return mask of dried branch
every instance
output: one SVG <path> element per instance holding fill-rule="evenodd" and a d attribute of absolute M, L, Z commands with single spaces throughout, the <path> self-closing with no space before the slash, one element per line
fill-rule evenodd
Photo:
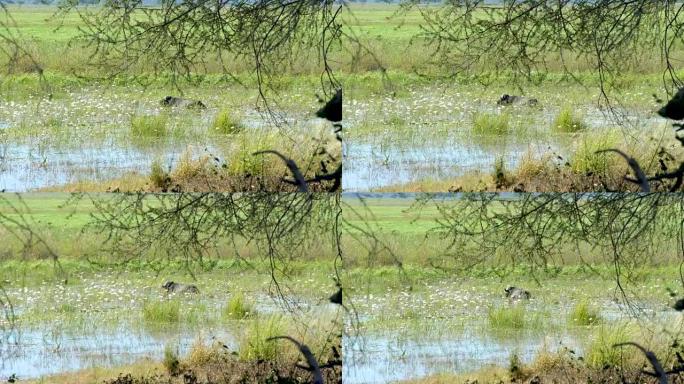
<path fill-rule="evenodd" d="M 617 149 L 608 149 L 604 150 L 596 151 L 597 154 L 611 152 L 617 153 L 625 159 L 630 167 L 633 171 L 637 179 L 628 178 L 630 177 L 625 176 L 625 180 L 632 182 L 639 185 L 642 192 L 650 192 L 650 186 L 648 182 L 648 179 L 638 163 L 637 160 L 629 156 L 623 152 Z"/>
<path fill-rule="evenodd" d="M 624 342 L 622 343 L 618 343 L 613 345 L 614 348 L 617 348 L 625 346 L 633 346 L 637 348 L 642 351 L 653 368 L 655 372 L 654 373 L 648 372 L 643 372 L 654 377 L 658 378 L 659 384 L 668 384 L 668 380 L 667 375 L 665 371 L 656 356 L 653 352 L 646 349 L 638 344 L 634 342 Z"/>
<path fill-rule="evenodd" d="M 289 336 L 278 336 L 272 337 L 266 339 L 267 341 L 271 341 L 283 339 L 288 340 L 297 346 L 300 352 L 305 358 L 307 362 L 309 371 L 312 372 L 313 378 L 313 384 L 323 384 L 323 378 L 318 362 L 307 345 L 299 342 L 293 338 Z"/>

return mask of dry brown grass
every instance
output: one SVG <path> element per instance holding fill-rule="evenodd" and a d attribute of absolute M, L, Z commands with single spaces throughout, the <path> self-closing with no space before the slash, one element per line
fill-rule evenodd
<path fill-rule="evenodd" d="M 181 162 L 177 168 L 171 171 L 165 179 L 161 181 L 150 175 L 143 175 L 139 173 L 130 173 L 116 179 L 105 181 L 82 181 L 56 186 L 41 188 L 39 192 L 189 192 L 261 192 L 265 191 L 280 192 L 296 192 L 298 187 L 282 179 L 293 180 L 289 170 L 280 162 L 275 163 L 261 174 L 246 173 L 238 175 L 227 172 L 221 165 L 216 163 L 209 157 L 203 157 L 196 160 L 188 160 Z M 312 192 L 327 192 L 332 185 L 332 181 L 325 181 L 321 183 L 312 183 L 308 185 Z M 304 176 L 309 177 L 315 176 L 312 172 Z M 337 165 L 331 165 L 328 169 L 334 169 Z"/>
<path fill-rule="evenodd" d="M 552 156 L 544 156 L 540 158 L 536 158 L 528 154 L 523 157 L 517 168 L 506 173 L 505 183 L 498 182 L 492 172 L 488 173 L 484 171 L 470 173 L 453 179 L 437 180 L 421 180 L 405 184 L 393 185 L 377 189 L 376 192 L 532 192 L 578 192 L 639 191 L 638 185 L 625 180 L 624 176 L 634 177 L 631 171 L 625 162 L 616 162 L 603 172 L 578 172 L 574 170 L 571 164 L 563 162 Z M 655 175 L 658 171 L 653 163 L 640 162 L 647 175 Z M 653 191 L 667 191 L 663 185 L 652 183 L 651 187 Z M 674 169 L 673 161 L 670 169 Z"/>
<path fill-rule="evenodd" d="M 199 344 L 194 346 L 187 359 L 181 360 L 178 375 L 171 376 L 160 362 L 154 362 L 150 360 L 143 360 L 137 363 L 125 366 L 113 368 L 96 368 L 46 377 L 41 379 L 21 381 L 30 384 L 102 384 L 186 384 L 190 377 L 194 377 L 197 383 L 211 383 L 216 384 L 280 382 L 294 384 L 303 384 L 311 382 L 311 374 L 305 370 L 296 367 L 290 362 L 283 363 L 274 361 L 242 361 L 232 354 L 219 346 L 204 346 Z M 341 367 L 333 369 L 323 369 L 325 383 L 341 383 Z"/>
<path fill-rule="evenodd" d="M 636 367 L 620 369 L 616 367 L 608 366 L 593 368 L 588 367 L 583 360 L 576 358 L 570 351 L 563 351 L 555 353 L 540 352 L 531 364 L 523 366 L 513 374 L 503 367 L 487 367 L 475 372 L 464 374 L 441 374 L 413 380 L 402 381 L 403 384 L 459 384 L 512 383 L 533 384 L 580 384 L 601 383 L 606 384 L 631 383 L 654 384 L 658 382 L 656 378 L 644 374 Z M 669 376 L 670 383 L 676 384 L 684 383 L 684 376 Z"/>
<path fill-rule="evenodd" d="M 623 177 L 628 171 L 610 175 L 588 174 L 577 174 L 562 166 L 554 167 L 547 167 L 539 166 L 534 173 L 525 171 L 521 173 L 515 172 L 509 173 L 506 184 L 498 183 L 492 175 L 481 173 L 473 173 L 449 180 L 435 181 L 418 181 L 406 184 L 394 185 L 381 188 L 376 192 L 442 192 L 446 191 L 453 192 L 556 192 L 560 191 L 573 192 L 604 192 L 612 189 L 622 191 L 638 191 L 638 185 L 626 182 Z"/>
<path fill-rule="evenodd" d="M 160 362 L 155 362 L 149 359 L 145 359 L 135 363 L 124 367 L 110 368 L 93 368 L 51 376 L 35 380 L 21 380 L 21 383 L 34 384 L 84 384 L 101 383 L 105 380 L 110 380 L 116 378 L 120 372 L 125 371 L 129 373 L 133 376 L 138 376 L 160 374 L 166 371 Z"/>

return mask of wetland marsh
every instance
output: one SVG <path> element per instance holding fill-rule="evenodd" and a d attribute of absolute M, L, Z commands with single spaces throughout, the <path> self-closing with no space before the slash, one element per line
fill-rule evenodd
<path fill-rule="evenodd" d="M 671 85 L 662 78 L 662 56 L 646 47 L 637 48 L 639 59 L 624 58 L 607 80 L 596 70 L 590 53 L 575 54 L 571 49 L 555 51 L 540 40 L 534 57 L 523 60 L 529 68 L 497 61 L 495 50 L 483 52 L 481 57 L 467 49 L 467 32 L 459 30 L 459 17 L 467 7 L 396 4 L 352 4 L 349 9 L 347 28 L 355 33 L 371 52 L 357 59 L 356 71 L 346 79 L 345 119 L 349 127 L 345 145 L 345 192 L 377 192 L 520 191 L 535 192 L 631 190 L 635 188 L 621 179 L 631 171 L 623 160 L 613 154 L 596 154 L 600 149 L 617 148 L 635 157 L 646 173 L 657 173 L 677 166 L 682 157 L 670 121 L 655 114 L 668 97 L 664 90 Z M 497 105 L 504 94 L 536 98 L 537 104 Z M 470 17 L 474 20 L 498 9 L 494 6 L 489 10 L 475 10 Z M 676 43 L 670 53 L 675 56 L 681 53 L 681 44 Z M 505 34 L 505 24 L 488 20 Z M 501 44 L 502 56 L 515 54 Z"/>
<path fill-rule="evenodd" d="M 303 162 L 311 148 L 324 149 L 338 157 L 340 149 L 329 123 L 314 117 L 316 103 L 303 101 L 307 98 L 304 86 L 283 97 L 289 106 L 284 125 L 277 127 L 266 111 L 258 112 L 252 100 L 240 86 L 223 85 L 219 91 L 208 86 L 193 89 L 193 96 L 209 106 L 206 110 L 198 111 L 160 106 L 159 102 L 170 89 L 148 90 L 134 86 L 120 87 L 88 86 L 70 90 L 49 100 L 30 98 L 0 102 L 0 119 L 6 125 L 0 132 L 2 159 L 0 178 L 0 188 L 12 193 L 36 190 L 98 192 L 117 190 L 139 190 L 154 191 L 162 188 L 151 176 L 155 165 L 163 172 L 181 180 L 197 173 L 197 182 L 182 183 L 187 191 L 195 191 L 260 189 L 243 180 L 246 175 L 262 176 L 274 183 L 288 170 L 274 158 L 252 156 L 253 151 L 276 149 Z M 219 113 L 229 113 L 234 123 L 225 130 L 216 123 Z M 137 132 L 134 125 L 142 125 Z"/>
<path fill-rule="evenodd" d="M 541 100 L 537 106 L 499 106 L 496 101 L 504 89 L 455 82 L 426 85 L 406 85 L 393 97 L 377 97 L 363 95 L 363 85 L 348 88 L 346 120 L 350 127 L 345 146 L 345 191 L 410 192 L 488 191 L 493 185 L 498 161 L 512 180 L 499 190 L 512 190 L 518 183 L 537 191 L 562 191 L 571 186 L 572 181 L 554 185 L 545 185 L 534 177 L 559 167 L 558 173 L 579 174 L 608 172 L 625 173 L 626 167 L 619 159 L 606 155 L 593 155 L 593 150 L 615 147 L 638 153 L 645 167 L 653 167 L 659 158 L 655 152 L 660 147 L 676 150 L 678 143 L 668 137 L 672 130 L 671 123 L 655 114 L 659 104 L 654 102 L 648 86 L 632 89 L 630 96 L 634 105 L 611 111 L 595 105 L 599 95 L 581 87 L 568 84 L 550 84 L 546 86 L 530 87 L 525 91 Z M 557 129 L 559 115 L 570 109 L 581 127 L 574 132 Z M 502 126 L 501 131 L 488 132 L 497 123 Z M 587 186 L 598 179 L 590 177 Z"/>
<path fill-rule="evenodd" d="M 9 71 L 0 84 L 0 190 L 11 192 L 44 191 L 71 192 L 140 191 L 153 192 L 201 192 L 212 191 L 233 192 L 296 189 L 282 179 L 291 175 L 282 160 L 269 154 L 253 155 L 261 150 L 275 150 L 297 162 L 306 178 L 334 171 L 341 163 L 341 145 L 330 122 L 315 116 L 325 96 L 320 89 L 320 80 L 313 61 L 283 69 L 263 85 L 251 69 L 249 59 L 242 57 L 204 57 L 184 75 L 171 68 L 162 68 L 152 59 L 143 60 L 139 65 L 120 71 L 92 63 L 93 48 L 79 38 L 85 29 L 85 22 L 76 11 L 60 13 L 56 6 L 13 6 L 6 7 L 0 19 L 6 34 L 23 50 L 18 55 L 2 59 Z M 179 96 L 200 101 L 205 108 L 169 107 L 159 103 L 168 96 Z M 81 16 L 99 9 L 83 7 Z"/>
<path fill-rule="evenodd" d="M 0 378 L 6 379 L 14 375 L 23 382 L 48 383 L 98 383 L 128 374 L 151 380 L 175 380 L 184 370 L 201 378 L 213 374 L 224 374 L 224 380 L 234 380 L 240 375 L 256 378 L 278 372 L 283 375 L 293 374 L 299 353 L 292 344 L 267 341 L 269 337 L 288 335 L 309 345 L 321 361 L 333 359 L 331 347 L 335 345 L 341 327 L 342 313 L 340 306 L 329 302 L 328 295 L 334 291 L 332 256 L 327 258 L 325 240 L 308 244 L 318 255 L 288 262 L 285 275 L 270 271 L 271 266 L 254 244 L 243 243 L 234 247 L 218 241 L 216 255 L 190 265 L 184 255 L 175 256 L 172 250 L 156 249 L 146 257 L 126 260 L 103 250 L 103 235 L 89 226 L 98 210 L 97 204 L 114 198 L 106 195 L 69 203 L 74 196 L 50 193 L 3 197 L 0 209 L 4 224 L 10 218 L 31 223 L 33 236 L 40 236 L 45 242 L 28 245 L 9 233 L 22 233 L 16 226 L 3 224 L 2 233 L 9 241 L 0 261 L 3 318 L 0 322 Z M 168 293 L 161 285 L 168 280 L 195 284 L 200 293 Z M 167 361 L 181 361 L 176 368 L 169 367 Z M 52 258 L 53 253 L 59 255 L 58 261 Z"/>
<path fill-rule="evenodd" d="M 656 245 L 642 258 L 649 262 L 628 268 L 618 284 L 605 247 L 565 247 L 545 265 L 533 266 L 515 258 L 504 248 L 483 249 L 476 245 L 485 234 L 474 234 L 457 239 L 453 248 L 448 245 L 453 241 L 446 231 L 451 220 L 458 221 L 478 211 L 479 203 L 452 196 L 433 197 L 434 204 L 423 204 L 412 198 L 390 198 L 366 197 L 362 202 L 353 195 L 346 195 L 345 202 L 350 205 L 344 211 L 350 221 L 349 233 L 357 233 L 359 226 L 365 231 L 360 240 L 345 239 L 352 254 L 346 273 L 350 281 L 354 281 L 349 298 L 356 312 L 345 323 L 345 383 L 388 383 L 392 382 L 459 383 L 475 380 L 486 382 L 517 380 L 527 382 L 536 375 L 550 381 L 554 370 L 566 363 L 573 367 L 560 382 L 578 382 L 606 367 L 629 370 L 644 363 L 643 355 L 614 350 L 612 344 L 627 341 L 636 341 L 652 349 L 669 365 L 674 357 L 668 347 L 682 330 L 682 315 L 671 306 L 682 293 L 677 251 Z M 523 287 L 531 293 L 530 300 L 514 301 L 505 298 L 503 289 L 510 285 Z M 505 215 L 514 203 L 505 209 L 494 201 L 487 210 Z M 659 223 L 662 232 L 653 239 L 656 244 L 668 231 Z M 510 194 L 506 200 L 513 201 L 520 198 Z"/>
<path fill-rule="evenodd" d="M 250 327 L 259 322 L 276 321 L 278 333 L 295 326 L 289 319 L 281 298 L 268 290 L 268 276 L 262 273 L 230 270 L 230 265 L 224 265 L 209 273 L 203 273 L 196 276 L 201 295 L 166 295 L 161 287 L 162 278 L 156 273 L 106 269 L 99 271 L 72 273 L 69 284 L 61 285 L 43 281 L 39 284 L 14 288 L 8 284 L 4 285 L 6 294 L 13 299 L 12 304 L 17 317 L 15 327 L 3 335 L 1 377 L 8 377 L 14 373 L 23 380 L 38 378 L 95 368 L 115 368 L 143 361 L 161 361 L 167 348 L 179 356 L 188 356 L 195 345 L 206 346 L 225 345 L 228 353 L 246 353 L 245 344 Z M 299 307 L 302 314 L 320 319 L 320 326 L 325 327 L 339 316 L 337 308 L 323 299 L 305 294 L 311 289 L 325 290 L 326 280 L 308 273 L 301 277 L 302 294 L 289 296 L 290 303 Z M 229 303 L 238 296 L 242 297 L 246 307 L 250 308 L 243 317 L 231 313 Z M 188 281 L 188 277 L 178 273 L 177 279 Z M 11 280 L 8 273 L 3 273 L 4 280 Z M 28 267 L 33 270 L 41 267 L 35 264 Z"/>

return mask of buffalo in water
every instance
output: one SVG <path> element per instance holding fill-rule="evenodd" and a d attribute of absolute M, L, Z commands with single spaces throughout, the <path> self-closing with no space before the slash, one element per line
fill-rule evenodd
<path fill-rule="evenodd" d="M 199 294 L 199 289 L 195 285 L 189 284 L 184 284 L 178 283 L 171 281 L 166 281 L 162 286 L 162 288 L 166 289 L 167 293 L 190 293 Z"/>
<path fill-rule="evenodd" d="M 332 122 L 340 122 L 342 119 L 342 89 L 337 89 L 336 92 L 330 100 L 321 108 L 316 112 L 316 115 L 321 118 L 324 118 Z"/>
<path fill-rule="evenodd" d="M 538 100 L 535 98 L 530 98 L 522 96 L 504 94 L 497 102 L 498 105 L 522 105 L 535 106 L 538 104 Z"/>
<path fill-rule="evenodd" d="M 338 291 L 333 294 L 329 297 L 329 301 L 334 304 L 342 305 L 342 296 L 343 298 L 342 288 L 340 287 L 338 287 Z"/>
<path fill-rule="evenodd" d="M 516 287 L 512 286 L 508 286 L 510 287 L 505 288 L 505 297 L 512 301 L 525 300 L 529 300 L 531 297 L 530 292 L 521 288 Z"/>
<path fill-rule="evenodd" d="M 198 100 L 187 99 L 173 96 L 167 96 L 161 100 L 160 105 L 168 107 L 180 107 L 189 109 L 202 110 L 207 108 L 205 104 Z"/>
<path fill-rule="evenodd" d="M 668 103 L 657 112 L 660 116 L 674 120 L 680 120 L 684 119 L 684 88 L 680 88 Z"/>
<path fill-rule="evenodd" d="M 674 309 L 678 311 L 684 311 L 684 299 L 678 299 L 673 306 Z"/>

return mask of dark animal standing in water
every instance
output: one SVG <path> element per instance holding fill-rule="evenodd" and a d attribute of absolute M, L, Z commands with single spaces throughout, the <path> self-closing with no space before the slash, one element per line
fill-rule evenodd
<path fill-rule="evenodd" d="M 678 299 L 673 306 L 674 309 L 678 311 L 683 311 L 684 309 L 684 299 Z"/>
<path fill-rule="evenodd" d="M 498 105 L 505 105 L 522 104 L 530 106 L 534 106 L 538 104 L 538 100 L 535 98 L 530 98 L 519 96 L 504 94 L 497 102 Z"/>
<path fill-rule="evenodd" d="M 176 283 L 172 281 L 168 281 L 161 287 L 167 290 L 167 293 L 192 293 L 199 294 L 199 290 L 195 285 L 187 284 Z"/>
<path fill-rule="evenodd" d="M 342 90 L 338 89 L 333 97 L 320 109 L 316 113 L 317 117 L 324 118 L 332 122 L 340 122 L 342 119 Z"/>
<path fill-rule="evenodd" d="M 678 91 L 666 105 L 656 112 L 663 117 L 674 120 L 684 120 L 684 88 L 680 88 Z M 680 123 L 676 123 L 672 125 L 676 130 L 675 138 L 684 146 L 684 138 L 681 134 L 684 130 L 684 124 Z"/>
<path fill-rule="evenodd" d="M 175 107 L 181 107 L 189 109 L 193 109 L 202 110 L 207 108 L 201 101 L 197 100 L 186 99 L 172 96 L 167 96 L 160 102 L 162 106 Z"/>
<path fill-rule="evenodd" d="M 657 112 L 660 116 L 674 120 L 680 120 L 684 119 L 684 88 L 680 88 L 668 103 Z"/>
<path fill-rule="evenodd" d="M 329 301 L 334 304 L 342 305 L 342 288 L 340 287 L 338 287 L 338 291 L 329 297 Z"/>
<path fill-rule="evenodd" d="M 512 286 L 508 286 L 504 291 L 505 291 L 505 296 L 510 299 L 509 300 L 513 301 L 518 300 L 529 300 L 531 296 L 529 292 L 523 289 Z"/>

